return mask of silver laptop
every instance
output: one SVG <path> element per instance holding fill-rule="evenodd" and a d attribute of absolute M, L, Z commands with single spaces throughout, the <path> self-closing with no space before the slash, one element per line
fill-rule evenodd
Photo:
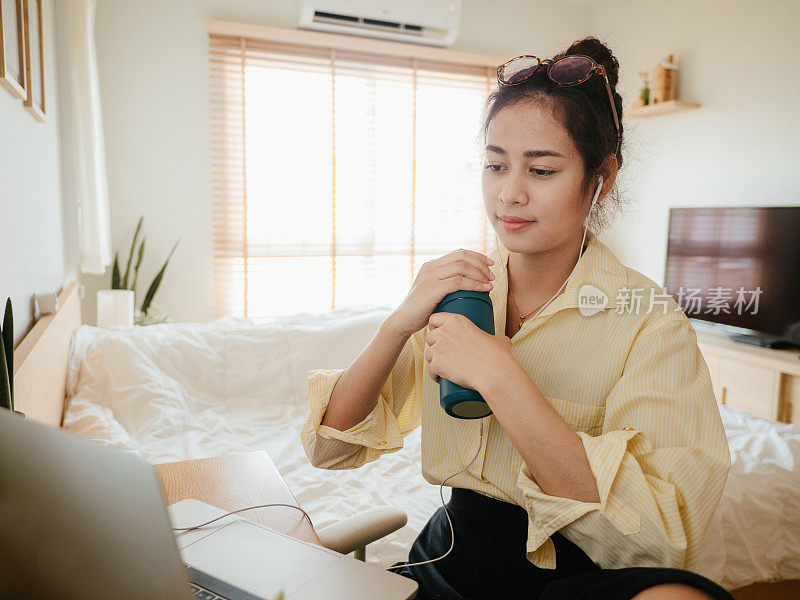
<path fill-rule="evenodd" d="M 24 420 L 4 409 L 0 412 L 0 598 L 62 599 L 113 598 L 121 600 L 148 598 L 194 598 L 240 600 L 273 599 L 280 589 L 288 600 L 373 598 L 405 600 L 414 597 L 418 586 L 414 581 L 313 544 L 306 543 L 233 515 L 212 524 L 174 537 L 171 528 L 193 526 L 225 513 L 219 509 L 196 501 L 183 501 L 170 507 L 171 525 L 154 469 L 138 457 L 61 430 Z"/>
<path fill-rule="evenodd" d="M 313 544 L 301 541 L 269 528 L 234 515 L 230 515 L 203 528 L 179 534 L 177 540 L 182 559 L 187 565 L 224 583 L 232 585 L 258 597 L 274 598 L 278 590 L 283 591 L 287 600 L 352 599 L 356 598 L 405 600 L 414 596 L 417 589 L 417 582 Z M 173 527 L 189 527 L 225 515 L 226 511 L 195 500 L 184 500 L 168 507 Z"/>

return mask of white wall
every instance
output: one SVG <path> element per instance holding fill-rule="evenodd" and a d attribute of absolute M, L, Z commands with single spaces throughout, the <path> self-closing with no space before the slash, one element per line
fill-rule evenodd
<path fill-rule="evenodd" d="M 774 0 L 764 3 L 723 0 L 674 0 L 670 3 L 623 0 L 600 0 L 593 9 L 592 32 L 608 43 L 621 63 L 620 89 L 626 109 L 639 94 L 641 69 L 650 71 L 656 62 L 672 52 L 680 63 L 679 98 L 700 103 L 700 109 L 645 119 L 625 119 L 626 137 L 622 182 L 630 198 L 629 212 L 605 238 L 623 262 L 663 284 L 669 206 L 747 205 L 800 205 L 797 180 L 800 132 L 800 115 L 797 106 L 800 84 L 795 58 L 800 55 L 800 38 L 797 34 L 800 6 L 796 0 Z"/>
<path fill-rule="evenodd" d="M 139 301 L 175 239 L 181 239 L 155 300 L 176 320 L 205 320 L 213 318 L 212 273 L 213 264 L 211 222 L 207 38 L 204 23 L 209 18 L 295 28 L 300 2 L 271 0 L 172 0 L 165 2 L 154 0 L 99 0 L 95 32 L 106 145 L 113 247 L 126 256 L 139 215 L 145 215 L 146 256 L 140 272 Z M 590 29 L 590 8 L 557 2 L 518 0 L 492 4 L 479 0 L 464 0 L 462 31 L 453 49 L 476 52 L 496 52 L 510 56 L 533 51 L 553 54 Z M 95 323 L 95 290 L 109 286 L 110 274 L 102 277 L 83 276 L 86 287 L 84 314 L 88 323 Z"/>
<path fill-rule="evenodd" d="M 43 7 L 46 121 L 42 124 L 24 109 L 22 100 L 13 98 L 4 88 L 0 88 L 0 320 L 7 296 L 12 298 L 15 314 L 15 341 L 30 328 L 33 316 L 33 293 L 56 293 L 66 281 L 76 278 L 75 267 L 64 247 L 60 173 L 59 138 L 59 120 L 54 0 L 45 0 Z"/>

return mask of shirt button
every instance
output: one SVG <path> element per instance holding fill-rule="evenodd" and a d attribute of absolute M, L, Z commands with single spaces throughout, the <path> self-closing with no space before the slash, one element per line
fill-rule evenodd
<path fill-rule="evenodd" d="M 382 441 L 378 442 L 379 447 L 380 446 L 383 446 L 387 444 L 387 442 L 385 441 Z"/>

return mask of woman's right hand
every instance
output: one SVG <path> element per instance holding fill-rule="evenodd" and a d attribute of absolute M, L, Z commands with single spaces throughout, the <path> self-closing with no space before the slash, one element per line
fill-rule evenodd
<path fill-rule="evenodd" d="M 401 304 L 391 315 L 394 323 L 405 335 L 409 336 L 423 328 L 441 300 L 448 294 L 459 290 L 490 291 L 493 286 L 491 281 L 495 278 L 489 267 L 494 261 L 481 253 L 469 250 L 460 249 L 427 262 L 422 265 L 408 294 Z"/>

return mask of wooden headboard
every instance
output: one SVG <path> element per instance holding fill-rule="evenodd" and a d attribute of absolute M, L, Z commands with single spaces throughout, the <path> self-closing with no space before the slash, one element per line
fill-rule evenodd
<path fill-rule="evenodd" d="M 14 353 L 14 391 L 15 409 L 25 413 L 29 419 L 58 427 L 62 425 L 66 396 L 66 381 L 68 356 L 72 335 L 81 323 L 79 284 L 73 281 L 65 287 L 58 296 L 59 308 L 56 313 L 41 317 L 17 346 Z"/>

